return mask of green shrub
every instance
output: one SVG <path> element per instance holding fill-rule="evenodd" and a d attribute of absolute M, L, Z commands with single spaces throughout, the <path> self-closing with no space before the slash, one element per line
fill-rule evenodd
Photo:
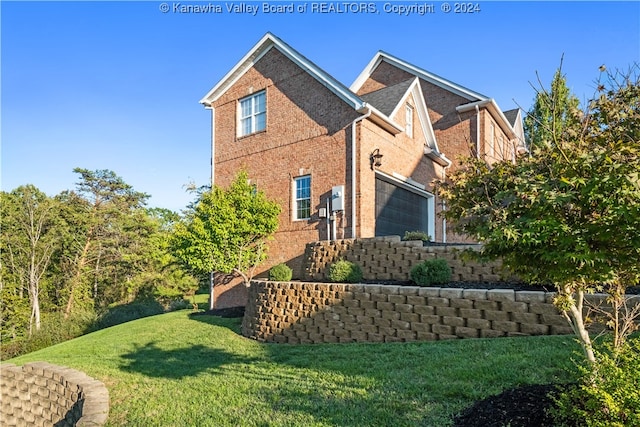
<path fill-rule="evenodd" d="M 577 385 L 561 393 L 556 400 L 556 407 L 552 412 L 558 425 L 564 426 L 607 427 L 640 426 L 640 358 L 640 337 L 630 339 L 621 349 L 616 352 L 611 351 L 611 344 L 605 345 L 603 349 L 596 352 L 596 362 L 578 367 L 579 373 L 579 379 Z"/>
<path fill-rule="evenodd" d="M 341 260 L 330 265 L 328 271 L 328 277 L 331 282 L 346 283 L 356 283 L 361 281 L 363 276 L 362 270 L 359 265 L 349 261 Z"/>
<path fill-rule="evenodd" d="M 402 240 L 406 241 L 417 240 L 428 241 L 432 241 L 431 236 L 422 231 L 406 231 L 402 239 Z"/>
<path fill-rule="evenodd" d="M 276 281 L 290 281 L 292 278 L 292 269 L 284 263 L 279 264 L 275 265 L 269 270 L 269 280 Z"/>
<path fill-rule="evenodd" d="M 441 284 L 449 282 L 451 279 L 451 270 L 446 261 L 442 259 L 434 259 L 432 260 L 427 260 L 413 267 L 410 272 L 410 276 L 413 281 L 420 286 L 428 286 L 434 284 Z"/>

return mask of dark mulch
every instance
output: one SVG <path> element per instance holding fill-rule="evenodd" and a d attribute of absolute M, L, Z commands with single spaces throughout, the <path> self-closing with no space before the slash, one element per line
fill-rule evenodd
<path fill-rule="evenodd" d="M 192 313 L 193 316 L 200 315 L 205 315 L 216 316 L 224 318 L 239 318 L 244 316 L 245 308 L 244 306 L 239 306 L 237 307 L 233 307 L 202 311 Z"/>
<path fill-rule="evenodd" d="M 489 397 L 476 403 L 462 412 L 454 418 L 454 427 L 501 427 L 505 426 L 516 427 L 554 427 L 553 419 L 546 413 L 553 405 L 552 395 L 557 395 L 560 386 L 552 384 L 545 385 L 527 385 L 507 390 L 497 395 Z"/>

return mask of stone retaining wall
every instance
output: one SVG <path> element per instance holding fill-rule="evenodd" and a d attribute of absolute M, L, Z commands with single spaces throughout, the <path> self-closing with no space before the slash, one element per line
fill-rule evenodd
<path fill-rule="evenodd" d="M 252 281 L 242 327 L 243 335 L 260 341 L 282 343 L 377 342 L 435 340 L 439 339 L 568 334 L 573 333 L 567 322 L 552 303 L 555 293 L 532 291 L 442 288 L 359 284 L 340 284 L 260 281 Z M 604 295 L 589 295 L 594 302 L 603 302 Z"/>
<path fill-rule="evenodd" d="M 411 268 L 422 261 L 437 258 L 445 259 L 452 271 L 452 280 L 467 282 L 493 282 L 514 279 L 510 273 L 503 270 L 501 261 L 496 261 L 485 263 L 462 260 L 461 252 L 467 249 L 477 250 L 478 245 L 460 245 L 424 246 L 422 241 L 401 241 L 400 235 L 384 237 L 331 241 L 321 241 L 307 244 L 305 253 L 304 272 L 303 280 L 308 281 L 326 280 L 325 272 L 329 265 L 337 260 L 344 259 L 359 264 L 363 271 L 363 279 L 384 281 L 389 280 L 408 281 Z"/>
<path fill-rule="evenodd" d="M 79 371 L 42 362 L 27 363 L 22 367 L 11 364 L 0 364 L 0 390 L 1 400 L 0 413 L 3 426 L 54 426 L 58 427 L 75 426 L 101 426 L 106 422 L 109 411 L 109 394 L 103 383 L 94 379 Z"/>

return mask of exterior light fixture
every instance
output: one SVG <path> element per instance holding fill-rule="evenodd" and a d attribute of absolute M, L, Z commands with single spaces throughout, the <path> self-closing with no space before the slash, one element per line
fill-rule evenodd
<path fill-rule="evenodd" d="M 380 152 L 379 148 L 376 148 L 370 155 L 370 159 L 371 169 L 377 168 L 381 166 L 382 164 L 381 159 L 383 156 Z"/>

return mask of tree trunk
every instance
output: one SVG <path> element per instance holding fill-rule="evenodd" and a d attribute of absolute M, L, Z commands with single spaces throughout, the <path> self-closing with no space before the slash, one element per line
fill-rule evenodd
<path fill-rule="evenodd" d="M 583 311 L 585 294 L 583 290 L 576 290 L 577 297 L 577 301 L 570 306 L 568 311 L 563 311 L 564 316 L 566 317 L 579 341 L 587 360 L 592 363 L 596 361 L 591 339 L 585 325 Z"/>

